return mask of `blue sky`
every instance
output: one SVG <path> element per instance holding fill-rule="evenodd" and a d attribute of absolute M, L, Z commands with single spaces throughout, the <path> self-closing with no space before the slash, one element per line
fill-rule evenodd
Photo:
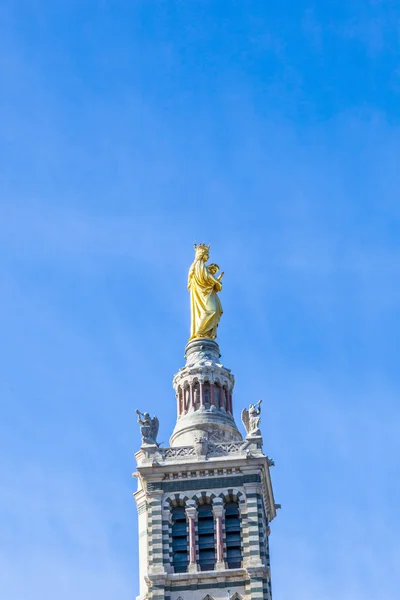
<path fill-rule="evenodd" d="M 160 441 L 167 443 L 175 422 L 175 399 L 170 381 L 181 365 L 189 328 L 189 308 L 186 279 L 195 240 L 211 244 L 211 257 L 225 272 L 219 340 L 224 362 L 236 375 L 234 406 L 238 424 L 241 408 L 262 397 L 265 451 L 276 460 L 273 476 L 276 500 L 283 507 L 272 526 L 271 545 L 274 596 L 278 600 L 363 600 L 369 598 L 397 600 L 399 585 L 399 412 L 400 200 L 400 3 L 393 1 L 260 2 L 62 0 L 37 2 L 5 0 L 0 6 L 0 313 L 2 336 L 0 363 L 1 418 L 0 593 L 2 600 L 131 599 L 137 595 L 137 540 L 133 454 L 141 443 L 134 412 L 138 406 L 160 416 Z"/>

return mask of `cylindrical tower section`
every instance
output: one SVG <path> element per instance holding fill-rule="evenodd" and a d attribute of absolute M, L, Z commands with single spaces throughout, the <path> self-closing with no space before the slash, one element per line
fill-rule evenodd
<path fill-rule="evenodd" d="M 181 446 L 192 445 L 197 437 L 207 437 L 211 441 L 240 441 L 242 437 L 233 418 L 232 403 L 232 396 L 234 385 L 234 378 L 230 370 L 224 367 L 220 361 L 220 354 L 218 344 L 214 341 L 207 339 L 196 339 L 189 342 L 186 347 L 186 364 L 174 377 L 173 384 L 178 401 L 178 419 L 170 441 L 171 446 Z"/>

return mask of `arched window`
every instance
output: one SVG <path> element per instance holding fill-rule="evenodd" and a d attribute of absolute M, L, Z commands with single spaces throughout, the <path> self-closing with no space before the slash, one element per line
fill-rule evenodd
<path fill-rule="evenodd" d="M 241 537 L 240 530 L 240 518 L 238 502 L 229 502 L 225 504 L 225 533 L 226 539 L 227 561 L 228 568 L 240 568 L 242 563 Z"/>
<path fill-rule="evenodd" d="M 188 564 L 188 557 L 187 524 L 185 510 L 184 506 L 177 506 L 172 509 L 172 560 L 175 573 L 179 573 L 186 572 Z"/>
<path fill-rule="evenodd" d="M 206 409 L 210 408 L 211 398 L 211 392 L 210 383 L 207 381 L 206 381 L 203 386 L 204 400 L 204 405 L 206 408 Z"/>
<path fill-rule="evenodd" d="M 215 564 L 215 553 L 214 530 L 214 521 L 212 507 L 210 504 L 201 504 L 198 508 L 198 537 L 199 559 L 199 564 L 201 571 L 214 570 Z"/>
<path fill-rule="evenodd" d="M 217 408 L 220 408 L 220 386 L 218 382 L 215 382 L 214 385 L 214 403 Z"/>

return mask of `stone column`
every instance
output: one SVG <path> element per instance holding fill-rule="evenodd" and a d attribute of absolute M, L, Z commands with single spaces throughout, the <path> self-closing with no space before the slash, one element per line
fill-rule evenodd
<path fill-rule="evenodd" d="M 258 494 L 259 492 L 257 484 L 245 484 L 244 485 L 246 497 L 247 517 L 247 542 L 246 555 L 243 556 L 244 562 L 244 566 L 262 566 L 259 525 L 258 504 Z"/>
<path fill-rule="evenodd" d="M 152 545 L 148 547 L 148 564 L 149 566 L 148 573 L 164 573 L 163 556 L 162 522 L 162 505 L 161 503 L 163 491 L 159 490 L 148 492 L 147 499 L 149 510 L 149 515 L 147 524 L 149 540 L 152 540 Z"/>
<path fill-rule="evenodd" d="M 248 580 L 246 583 L 246 591 L 248 596 L 253 600 L 271 600 L 270 585 L 270 575 L 268 569 L 264 566 L 259 567 L 247 567 Z"/>
<path fill-rule="evenodd" d="M 185 413 L 187 413 L 189 411 L 190 407 L 190 387 L 187 385 L 186 384 L 185 391 Z"/>
<path fill-rule="evenodd" d="M 214 499 L 213 504 L 213 512 L 215 520 L 216 546 L 216 559 L 215 570 L 224 570 L 226 567 L 224 559 L 223 534 L 222 520 L 224 515 L 224 507 L 222 501 L 218 502 L 218 499 Z"/>
<path fill-rule="evenodd" d="M 148 569 L 148 553 L 149 531 L 148 519 L 149 515 L 146 494 L 142 487 L 134 495 L 137 504 L 138 516 L 139 554 L 139 575 L 140 597 L 144 598 L 147 593 L 148 589 L 146 581 L 146 577 Z"/>
<path fill-rule="evenodd" d="M 215 407 L 214 394 L 214 383 L 212 382 L 210 382 L 210 406 L 214 405 Z"/>
<path fill-rule="evenodd" d="M 180 385 L 178 388 L 178 416 L 181 416 L 183 413 L 183 404 L 182 389 Z"/>
<path fill-rule="evenodd" d="M 197 513 L 197 509 L 195 505 L 188 503 L 186 507 L 186 516 L 188 521 L 189 543 L 189 561 L 188 572 L 198 572 L 198 567 L 196 559 L 196 544 L 195 521 Z"/>
<path fill-rule="evenodd" d="M 199 380 L 199 384 L 200 402 L 200 408 L 202 405 L 203 407 L 205 403 L 204 392 L 204 382 L 201 380 Z"/>
<path fill-rule="evenodd" d="M 166 592 L 165 588 L 168 582 L 166 573 L 152 574 L 154 573 L 149 573 L 146 577 L 148 589 L 147 595 L 143 596 L 149 600 L 165 600 Z"/>
<path fill-rule="evenodd" d="M 194 394 L 193 381 L 191 381 L 189 385 L 189 410 L 192 408 L 194 411 Z"/>

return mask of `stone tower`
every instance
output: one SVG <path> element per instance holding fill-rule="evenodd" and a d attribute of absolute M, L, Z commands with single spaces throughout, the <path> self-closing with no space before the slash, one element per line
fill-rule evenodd
<path fill-rule="evenodd" d="M 271 600 L 271 581 L 269 551 L 270 523 L 277 514 L 269 471 L 274 462 L 263 453 L 260 420 L 260 404 L 252 405 L 241 414 L 247 433 L 244 440 L 236 425 L 233 415 L 234 376 L 220 361 L 219 345 L 213 340 L 204 338 L 191 340 L 186 347 L 186 364 L 175 376 L 173 382 L 177 405 L 177 422 L 170 440 L 170 447 L 159 447 L 156 441 L 159 420 L 138 412 L 143 439 L 141 449 L 136 453 L 138 489 L 134 495 L 137 504 L 139 523 L 140 600 Z"/>
<path fill-rule="evenodd" d="M 158 419 L 137 411 L 142 437 L 142 446 L 136 454 L 138 489 L 135 495 L 139 519 L 140 593 L 138 600 L 271 600 L 269 546 L 270 522 L 277 516 L 269 471 L 273 463 L 263 452 L 260 425 L 261 400 L 241 412 L 246 434 L 244 441 L 236 425 L 233 414 L 233 398 L 234 378 L 230 370 L 221 364 L 219 347 L 215 340 L 220 319 L 223 312 L 218 293 L 222 291 L 222 273 L 217 276 L 220 267 L 214 263 L 208 265 L 209 245 L 195 245 L 195 258 L 189 270 L 188 284 L 191 307 L 191 336 L 185 351 L 186 364 L 175 376 L 173 382 L 177 404 L 177 421 L 170 440 L 170 448 L 157 445 Z"/>

